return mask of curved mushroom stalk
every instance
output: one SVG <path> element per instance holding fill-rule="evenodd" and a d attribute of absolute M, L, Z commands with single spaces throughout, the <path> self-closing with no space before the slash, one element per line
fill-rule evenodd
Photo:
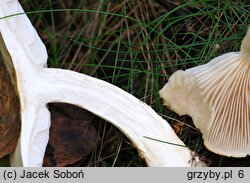
<path fill-rule="evenodd" d="M 183 71 L 178 71 L 171 76 L 168 82 L 159 93 L 164 100 L 164 104 L 168 106 L 179 114 L 182 115 L 186 114 L 191 116 L 196 127 L 200 129 L 203 134 L 204 143 L 207 148 L 216 153 L 227 156 L 239 157 L 243 157 L 250 154 L 250 101 L 249 99 L 250 91 L 250 29 L 249 29 L 246 36 L 243 40 L 240 52 L 231 52 L 215 58 L 206 64 Z"/>
<path fill-rule="evenodd" d="M 86 109 L 117 126 L 134 144 L 149 166 L 191 166 L 192 153 L 176 135 L 167 122 L 158 115 L 147 105 L 128 93 L 115 86 L 101 80 L 68 70 L 46 68 L 47 54 L 45 47 L 25 14 L 0 19 L 0 30 L 16 71 L 18 88 L 21 104 L 21 114 L 22 118 L 21 131 L 17 147 L 11 157 L 11 166 L 42 166 L 43 158 L 49 135 L 50 119 L 50 114 L 45 105 L 50 102 L 64 102 L 76 105 Z M 0 3 L 0 17 L 23 12 L 23 11 L 17 0 L 2 0 Z M 171 143 L 173 144 L 168 144 L 149 139 L 150 138 L 155 139 Z"/>
<path fill-rule="evenodd" d="M 23 111 L 22 122 L 22 128 L 25 133 L 21 133 L 21 153 L 24 166 L 32 166 L 41 165 L 43 157 L 43 153 L 45 149 L 48 137 L 48 132 L 50 121 L 48 111 L 43 108 L 48 102 L 63 102 L 73 104 L 88 110 L 106 120 L 110 122 L 121 130 L 133 143 L 138 149 L 140 153 L 149 166 L 188 166 L 192 157 L 190 151 L 179 139 L 165 120 L 158 115 L 147 105 L 121 89 L 101 80 L 71 71 L 58 69 L 42 69 L 43 71 L 35 78 L 36 84 L 28 83 L 35 88 L 40 88 L 36 91 L 29 90 L 25 94 L 25 100 L 32 102 L 33 100 L 37 101 L 34 108 L 27 106 L 27 110 Z M 176 144 L 177 145 L 171 145 L 146 138 L 148 137 L 164 141 Z M 12 159 L 12 163 L 18 163 L 12 165 L 20 165 L 18 159 Z M 34 103 L 27 102 L 27 105 L 34 106 Z M 29 80 L 30 76 L 29 74 L 26 79 Z M 32 158 L 30 154 L 36 155 Z M 29 81 L 25 81 L 27 84 Z"/>

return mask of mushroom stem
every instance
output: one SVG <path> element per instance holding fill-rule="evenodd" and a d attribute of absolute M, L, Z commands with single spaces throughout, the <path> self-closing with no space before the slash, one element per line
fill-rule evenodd
<path fill-rule="evenodd" d="M 27 90 L 23 99 L 28 104 L 24 106 L 27 110 L 22 112 L 22 121 L 21 144 L 12 157 L 11 160 L 13 166 L 34 166 L 41 165 L 48 137 L 48 131 L 50 123 L 48 110 L 41 107 L 50 102 L 63 102 L 73 104 L 88 110 L 113 124 L 125 134 L 132 142 L 136 147 L 141 155 L 146 161 L 149 166 L 191 166 L 192 153 L 177 136 L 167 122 L 160 117 L 154 110 L 144 103 L 128 93 L 117 87 L 104 81 L 82 74 L 67 70 L 55 69 L 41 69 L 40 74 L 36 76 L 33 82 L 29 83 L 28 78 L 24 77 L 26 74 L 22 75 L 27 84 L 33 88 L 39 88 L 39 90 Z M 17 155 L 21 153 L 17 151 L 21 151 L 22 162 Z M 39 107 L 33 108 L 29 107 L 34 105 Z M 156 140 L 164 141 L 165 143 L 157 141 Z M 36 91 L 40 93 L 35 94 Z M 42 99 L 38 97 L 43 96 Z M 34 96 L 40 96 L 35 98 Z M 32 157 L 32 155 L 37 157 Z"/>
<path fill-rule="evenodd" d="M 249 27 L 247 32 L 242 42 L 241 47 L 241 53 L 243 58 L 248 59 L 250 60 L 250 27 Z"/>
<path fill-rule="evenodd" d="M 149 166 L 190 166 L 191 152 L 177 136 L 167 122 L 160 117 L 154 110 L 144 103 L 133 96 L 117 87 L 108 83 L 85 75 L 76 73 L 71 71 L 55 69 L 47 69 L 51 73 L 47 75 L 53 78 L 60 78 L 60 81 L 56 81 L 56 83 L 48 96 L 52 96 L 49 102 L 56 102 L 60 101 L 77 105 L 88 110 L 106 120 L 110 122 L 123 132 L 133 143 L 137 148 L 142 156 L 146 161 Z M 148 137 L 167 142 L 165 143 L 159 142 L 152 140 L 146 138 Z M 58 89 L 65 92 L 58 94 Z M 167 143 L 172 143 L 177 145 L 165 144 Z M 184 147 L 177 146 L 179 145 Z"/>
<path fill-rule="evenodd" d="M 46 68 L 47 54 L 45 47 L 38 35 L 25 14 L 0 19 L 0 30 L 16 71 L 18 91 L 20 96 L 22 121 L 21 134 L 15 151 L 11 156 L 11 165 L 29 167 L 42 166 L 43 158 L 48 140 L 49 136 L 50 118 L 50 114 L 45 105 L 50 102 L 63 102 L 76 105 L 92 112 L 110 122 L 121 130 L 133 143 L 137 147 L 140 154 L 146 161 L 149 166 L 192 166 L 192 151 L 184 145 L 174 132 L 168 123 L 147 105 L 128 93 L 117 87 L 104 81 L 82 74 L 67 70 Z M 5 16 L 17 13 L 22 13 L 23 9 L 17 0 L 10 0 L 6 1 L 0 1 L 0 16 Z"/>

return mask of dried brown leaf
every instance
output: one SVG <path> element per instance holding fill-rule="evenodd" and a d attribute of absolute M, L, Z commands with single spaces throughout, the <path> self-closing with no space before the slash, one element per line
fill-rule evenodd
<path fill-rule="evenodd" d="M 0 158 L 14 151 L 20 134 L 21 122 L 20 107 L 20 103 L 16 83 L 15 70 L 10 57 L 6 48 L 3 42 L 1 35 L 0 36 L 0 48 L 1 52 L 0 57 Z"/>
<path fill-rule="evenodd" d="M 183 130 L 184 124 L 179 122 L 175 122 L 172 127 L 173 127 L 174 130 L 176 134 L 181 134 Z"/>
<path fill-rule="evenodd" d="M 59 167 L 64 166 L 68 166 L 74 164 L 79 161 L 85 156 L 91 152 L 94 146 L 96 139 L 96 131 L 92 124 L 94 118 L 93 114 L 83 109 L 70 104 L 58 103 L 54 103 L 49 105 L 49 109 L 51 113 L 51 123 L 50 132 L 49 145 L 47 148 L 47 155 L 52 153 L 54 157 L 49 156 L 45 157 L 44 166 L 50 166 L 54 165 Z"/>

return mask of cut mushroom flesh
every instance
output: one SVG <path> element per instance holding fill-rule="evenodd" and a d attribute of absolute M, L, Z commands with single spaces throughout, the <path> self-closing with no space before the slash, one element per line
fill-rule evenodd
<path fill-rule="evenodd" d="M 18 88 L 21 104 L 21 134 L 15 151 L 11 156 L 11 166 L 41 166 L 46 146 L 49 138 L 50 114 L 45 105 L 51 102 L 62 102 L 76 105 L 85 109 L 95 114 L 108 121 L 119 128 L 133 143 L 136 147 L 149 166 L 191 166 L 192 153 L 177 136 L 172 129 L 169 124 L 158 115 L 147 105 L 128 93 L 117 87 L 101 80 L 82 74 L 67 70 L 47 68 L 47 53 L 45 47 L 25 14 L 21 14 L 23 11 L 17 0 L 10 0 L 6 1 L 0 1 L 0 17 L 6 16 L 19 13 L 19 15 L 6 17 L 0 19 L 0 29 L 6 46 L 10 54 L 16 71 Z M 151 138 L 172 143 L 178 145 L 172 145 L 154 140 Z"/>

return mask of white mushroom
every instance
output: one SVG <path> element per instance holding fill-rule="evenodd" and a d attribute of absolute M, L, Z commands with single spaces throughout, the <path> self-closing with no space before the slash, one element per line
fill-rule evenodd
<path fill-rule="evenodd" d="M 243 157 L 250 154 L 250 70 L 250 28 L 242 43 L 240 52 L 231 52 L 215 58 L 206 64 L 182 71 L 177 71 L 170 77 L 169 81 L 160 92 L 161 97 L 164 99 L 164 104 L 168 106 L 180 115 L 186 114 L 192 117 L 194 124 L 202 132 L 205 146 L 210 150 L 221 155 L 237 157 Z"/>
<path fill-rule="evenodd" d="M 158 115 L 147 105 L 128 93 L 117 87 L 101 80 L 82 74 L 67 70 L 46 68 L 47 54 L 46 49 L 35 30 L 32 26 L 28 18 L 25 14 L 10 16 L 9 15 L 24 12 L 17 0 L 0 0 L 0 30 L 6 46 L 14 65 L 16 72 L 18 89 L 21 103 L 21 133 L 18 144 L 14 152 L 11 156 L 11 166 L 41 166 L 46 146 L 49 138 L 50 114 L 46 106 L 47 103 L 54 102 L 63 102 L 72 104 L 86 109 L 117 126 L 134 144 L 149 166 L 192 166 L 192 153 L 177 136 L 171 128 L 169 124 Z M 167 142 L 174 144 L 169 144 L 150 139 L 151 138 Z"/>

